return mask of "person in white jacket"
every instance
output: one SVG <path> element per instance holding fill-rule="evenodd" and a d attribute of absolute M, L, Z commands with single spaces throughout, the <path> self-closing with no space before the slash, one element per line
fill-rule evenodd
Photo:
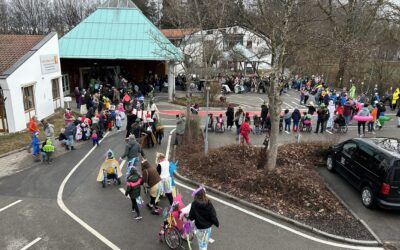
<path fill-rule="evenodd" d="M 327 129 L 332 129 L 333 125 L 335 110 L 336 108 L 334 103 L 331 99 L 329 102 L 328 108 L 329 114 L 329 118 L 327 124 Z"/>
<path fill-rule="evenodd" d="M 170 175 L 170 164 L 168 160 L 166 159 L 165 155 L 161 153 L 157 153 L 157 161 L 158 163 L 157 168 L 157 172 L 159 173 L 161 180 L 162 185 L 161 188 L 161 193 L 166 195 L 169 201 L 169 202 L 171 206 L 173 202 L 172 187 L 172 179 Z"/>

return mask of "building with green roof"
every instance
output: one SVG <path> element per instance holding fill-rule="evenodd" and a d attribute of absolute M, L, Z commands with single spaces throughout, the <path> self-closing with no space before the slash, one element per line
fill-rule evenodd
<path fill-rule="evenodd" d="M 167 62 L 179 61 L 182 56 L 180 50 L 176 48 L 142 12 L 131 0 L 109 0 L 83 21 L 59 40 L 61 64 L 64 77 L 70 84 L 69 89 L 76 87 L 87 88 L 90 81 L 94 78 L 113 84 L 118 81 L 118 75 L 130 76 L 134 82 L 141 81 L 151 75 L 161 77 L 166 75 L 170 76 L 169 82 L 175 81 L 170 77 L 174 70 L 171 62 L 169 67 Z"/>

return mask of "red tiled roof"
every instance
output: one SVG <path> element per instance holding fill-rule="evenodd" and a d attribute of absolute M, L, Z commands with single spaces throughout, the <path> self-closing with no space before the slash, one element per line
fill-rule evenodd
<path fill-rule="evenodd" d="M 188 28 L 186 29 L 162 29 L 160 30 L 167 38 L 172 39 L 176 39 L 183 38 L 184 36 L 193 34 L 193 33 L 198 31 L 199 29 L 192 28 Z"/>
<path fill-rule="evenodd" d="M 19 60 L 23 56 L 28 52 L 46 36 L 44 35 L 0 35 L 0 75 L 2 74 Z"/>

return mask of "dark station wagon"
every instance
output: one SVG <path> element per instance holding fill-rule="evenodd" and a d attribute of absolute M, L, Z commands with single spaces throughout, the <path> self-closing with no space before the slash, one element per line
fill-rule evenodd
<path fill-rule="evenodd" d="M 338 173 L 348 181 L 352 185 L 361 192 L 361 201 L 365 207 L 371 208 L 375 205 L 387 209 L 395 209 L 400 210 L 400 139 L 392 138 L 355 138 L 330 147 L 327 157 L 327 169 Z"/>

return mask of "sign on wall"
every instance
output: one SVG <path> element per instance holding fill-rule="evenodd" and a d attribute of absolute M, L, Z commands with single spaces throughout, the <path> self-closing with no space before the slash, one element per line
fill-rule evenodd
<path fill-rule="evenodd" d="M 59 71 L 59 62 L 58 55 L 54 54 L 52 55 L 44 55 L 40 56 L 41 66 L 42 74 L 44 75 L 46 74 L 55 73 Z"/>

